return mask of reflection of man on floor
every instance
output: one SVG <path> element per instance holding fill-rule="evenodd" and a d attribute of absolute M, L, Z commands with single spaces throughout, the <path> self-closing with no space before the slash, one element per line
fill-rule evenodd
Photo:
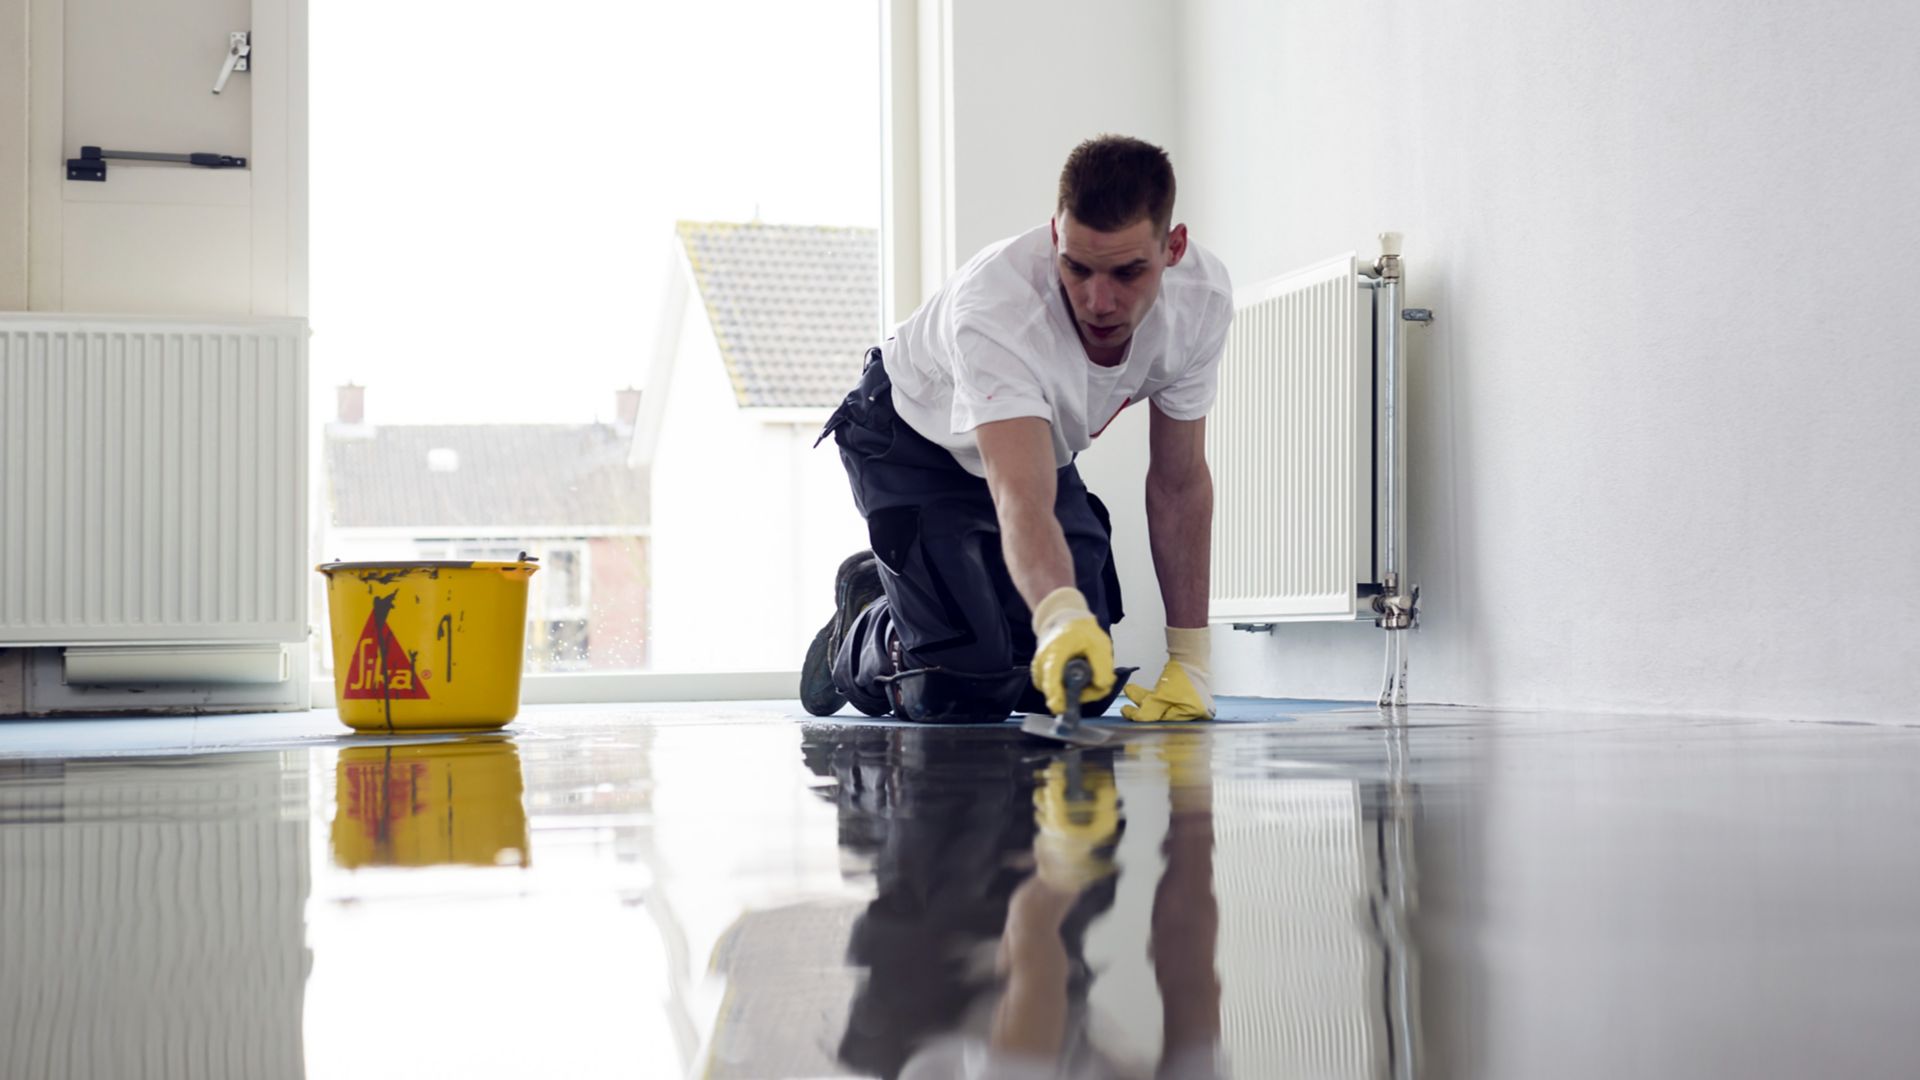
<path fill-rule="evenodd" d="M 1074 965 L 1062 929 L 1085 891 L 1114 872 L 1108 859 L 1120 821 L 1112 774 L 1104 766 L 1084 769 L 1084 781 L 1060 759 L 1052 762 L 1036 795 L 1035 873 L 1011 897 L 998 956 L 1004 987 L 985 1036 L 954 1035 L 928 1044 L 901 1072 L 902 1080 L 1041 1080 L 1117 1080 L 1124 1073 L 1088 1041 L 1084 988 L 1072 992 Z M 1209 781 L 1199 760 L 1206 747 L 1166 745 L 1172 781 L 1172 811 L 1163 850 L 1167 862 L 1154 896 L 1149 948 L 1163 1009 L 1163 1049 L 1156 1076 L 1164 1080 L 1202 1080 L 1226 1075 L 1220 1045 L 1221 988 L 1215 966 L 1219 914 L 1212 888 L 1213 832 Z"/>
<path fill-rule="evenodd" d="M 1149 539 L 1167 618 L 1168 664 L 1153 688 L 1127 686 L 1132 720 L 1187 720 L 1211 717 L 1207 608 L 1213 488 L 1204 453 L 1204 430 L 1233 308 L 1230 282 L 1221 261 L 1188 240 L 1185 226 L 1173 223 L 1174 175 L 1164 151 L 1138 140 L 1108 136 L 1084 142 L 1068 156 L 1052 222 L 982 250 L 868 356 L 862 380 L 828 422 L 873 547 L 845 561 L 835 578 L 836 608 L 803 663 L 801 698 L 809 712 L 828 716 L 850 701 L 864 712 L 927 721 L 1001 721 L 1012 711 L 1060 713 L 1066 701 L 1061 677 L 1068 660 L 1084 656 L 1093 667 L 1087 714 L 1098 715 L 1118 692 L 1109 627 L 1123 616 L 1106 509 L 1084 486 L 1073 461 L 1123 409 L 1150 402 L 1150 463 L 1145 482 Z"/>
<path fill-rule="evenodd" d="M 837 1053 L 841 1061 L 863 1075 L 898 1077 L 909 1058 L 933 1038 L 962 1029 L 984 1030 L 996 987 L 995 956 L 1008 919 L 1009 899 L 1032 873 L 1030 854 L 1036 845 L 1035 795 L 1038 785 L 1028 743 L 998 736 L 978 737 L 962 732 L 856 726 L 806 729 L 802 757 L 811 772 L 835 782 L 817 790 L 838 808 L 840 845 L 858 862 L 871 864 L 876 896 L 853 925 L 847 962 L 863 973 Z M 1076 993 L 1084 997 L 1087 968 L 1078 958 L 1085 927 L 1111 904 L 1115 877 L 1110 874 L 1088 886 L 1055 935 L 1066 947 Z M 1090 755 L 1090 771 L 1103 760 L 1097 750 Z"/>

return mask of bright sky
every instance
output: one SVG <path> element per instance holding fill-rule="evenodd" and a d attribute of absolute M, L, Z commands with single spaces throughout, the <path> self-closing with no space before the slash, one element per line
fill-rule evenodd
<path fill-rule="evenodd" d="M 611 418 L 615 389 L 642 383 L 676 219 L 878 226 L 880 193 L 878 0 L 700 0 L 696 3 L 565 0 L 533 5 L 485 0 L 331 0 L 310 8 L 311 349 L 318 416 L 332 417 L 332 386 L 349 379 L 367 385 L 367 420 L 374 422 L 581 422 Z"/>

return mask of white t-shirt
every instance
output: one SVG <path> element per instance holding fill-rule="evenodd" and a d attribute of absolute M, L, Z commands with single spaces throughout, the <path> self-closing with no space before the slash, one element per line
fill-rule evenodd
<path fill-rule="evenodd" d="M 1048 224 L 983 249 L 898 328 L 883 349 L 883 363 L 892 383 L 895 411 L 919 434 L 950 451 L 968 473 L 985 476 L 974 430 L 982 423 L 1035 416 L 1050 421 L 1057 467 L 1064 467 L 1126 407 L 1148 399 L 1172 419 L 1195 420 L 1206 415 L 1216 395 L 1219 364 L 1233 312 L 1232 289 L 1226 270 L 1216 257 L 1190 242 L 1181 261 L 1164 272 L 1158 297 L 1131 337 L 1121 365 L 1097 366 L 1087 357 L 1060 282 Z"/>

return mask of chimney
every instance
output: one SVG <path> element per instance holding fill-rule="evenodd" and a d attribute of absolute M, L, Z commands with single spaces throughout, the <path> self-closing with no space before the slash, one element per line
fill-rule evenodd
<path fill-rule="evenodd" d="M 364 399 L 365 387 L 349 382 L 337 388 L 337 422 L 342 425 L 357 426 L 364 423 Z"/>
<path fill-rule="evenodd" d="M 639 389 L 630 386 L 616 392 L 616 410 L 617 426 L 622 429 L 631 429 L 636 425 L 642 393 Z"/>

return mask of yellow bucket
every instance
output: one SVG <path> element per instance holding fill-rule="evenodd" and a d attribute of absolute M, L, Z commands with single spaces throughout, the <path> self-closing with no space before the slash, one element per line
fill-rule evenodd
<path fill-rule="evenodd" d="M 518 713 L 529 580 L 538 567 L 524 556 L 518 562 L 334 562 L 316 567 L 327 578 L 338 712 L 343 723 L 361 732 L 473 731 L 499 728 Z"/>
<path fill-rule="evenodd" d="M 530 865 L 527 820 L 522 801 L 523 785 L 518 751 L 505 736 L 483 736 L 480 741 L 406 746 L 356 746 L 343 749 L 337 767 L 336 809 L 331 832 L 334 862 L 341 867 L 461 865 Z"/>

